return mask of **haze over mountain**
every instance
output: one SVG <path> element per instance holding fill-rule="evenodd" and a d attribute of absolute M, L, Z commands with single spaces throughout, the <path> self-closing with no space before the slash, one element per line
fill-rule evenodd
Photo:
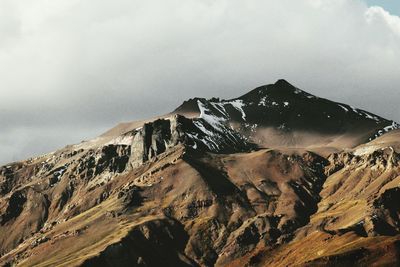
<path fill-rule="evenodd" d="M 399 264 L 400 246 L 400 188 L 400 127 L 397 123 L 360 109 L 314 96 L 281 79 L 274 84 L 261 86 L 237 98 L 227 100 L 196 98 L 189 99 L 170 113 L 148 120 L 122 123 L 93 139 L 65 147 L 51 153 L 8 164 L 0 168 L 0 264 L 7 266 L 290 266 L 358 266 L 381 265 L 392 266 Z"/>

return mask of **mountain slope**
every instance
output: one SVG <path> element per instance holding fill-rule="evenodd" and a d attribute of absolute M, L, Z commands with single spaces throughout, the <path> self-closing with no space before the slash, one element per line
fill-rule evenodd
<path fill-rule="evenodd" d="M 398 263 L 399 245 L 399 210 L 395 204 L 399 197 L 400 132 L 397 123 L 349 106 L 313 96 L 281 80 L 274 84 L 260 87 L 236 99 L 226 100 L 197 98 L 186 101 L 172 113 L 146 121 L 120 124 L 97 138 L 38 157 L 0 167 L 0 265 L 37 266 L 236 266 L 253 265 L 268 266 L 346 264 L 355 257 L 359 265 L 383 262 L 390 264 Z"/>
<path fill-rule="evenodd" d="M 365 266 L 395 266 L 399 265 L 400 241 L 399 229 L 400 223 L 400 209 L 398 204 L 400 199 L 400 130 L 395 130 L 373 141 L 346 152 L 332 154 L 329 158 L 330 163 L 325 167 L 325 172 L 328 176 L 320 193 L 321 200 L 318 204 L 318 209 L 310 218 L 310 223 L 296 231 L 296 238 L 287 246 L 283 246 L 276 250 L 272 256 L 267 249 L 260 249 L 255 255 L 261 265 L 286 266 L 295 261 L 298 265 L 323 266 L 344 266 L 348 265 Z M 305 246 L 308 242 L 314 245 Z"/>

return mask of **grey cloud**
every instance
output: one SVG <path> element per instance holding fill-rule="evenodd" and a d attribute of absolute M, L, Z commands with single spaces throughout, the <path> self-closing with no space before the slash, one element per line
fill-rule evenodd
<path fill-rule="evenodd" d="M 317 95 L 348 103 L 371 111 L 386 117 L 400 120 L 398 85 L 400 81 L 400 18 L 387 14 L 384 10 L 367 8 L 361 1 L 321 1 L 317 0 L 245 1 L 234 0 L 141 1 L 122 0 L 108 1 L 57 0 L 51 1 L 3 0 L 0 21 L 0 90 L 1 94 L 0 119 L 2 130 L 0 141 L 0 163 L 18 159 L 52 150 L 96 135 L 119 122 L 140 119 L 171 111 L 185 99 L 196 96 L 208 97 L 215 96 L 226 98 L 238 96 L 257 86 L 285 78 L 297 86 Z"/>

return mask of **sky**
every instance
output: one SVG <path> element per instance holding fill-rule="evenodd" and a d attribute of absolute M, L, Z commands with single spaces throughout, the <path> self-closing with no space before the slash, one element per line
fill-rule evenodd
<path fill-rule="evenodd" d="M 143 119 L 171 111 L 186 99 L 196 96 L 230 98 L 237 97 L 260 85 L 272 83 L 281 78 L 310 93 L 365 109 L 387 118 L 400 121 L 400 22 L 399 1 L 323 0 L 187 0 L 183 1 L 173 0 L 95 0 L 0 0 L 0 164 L 22 159 L 52 151 L 70 144 L 93 138 L 120 122 Z"/>
<path fill-rule="evenodd" d="M 389 12 L 396 15 L 400 15 L 400 1 L 398 0 L 366 0 L 365 2 L 370 6 L 379 6 L 383 8 Z"/>

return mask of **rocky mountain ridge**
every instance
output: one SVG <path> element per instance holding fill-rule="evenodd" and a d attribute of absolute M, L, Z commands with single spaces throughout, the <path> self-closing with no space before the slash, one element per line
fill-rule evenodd
<path fill-rule="evenodd" d="M 400 194 L 399 186 L 400 133 L 398 124 L 368 112 L 308 94 L 280 79 L 276 84 L 259 87 L 236 99 L 228 100 L 195 98 L 185 102 L 172 113 L 147 121 L 122 124 L 94 139 L 64 148 L 49 154 L 0 167 L 0 263 L 4 265 L 33 266 L 158 266 L 162 265 L 177 266 L 310 266 L 345 264 L 351 259 L 355 265 L 386 263 L 396 264 L 400 253 L 399 210 L 396 204 Z"/>

